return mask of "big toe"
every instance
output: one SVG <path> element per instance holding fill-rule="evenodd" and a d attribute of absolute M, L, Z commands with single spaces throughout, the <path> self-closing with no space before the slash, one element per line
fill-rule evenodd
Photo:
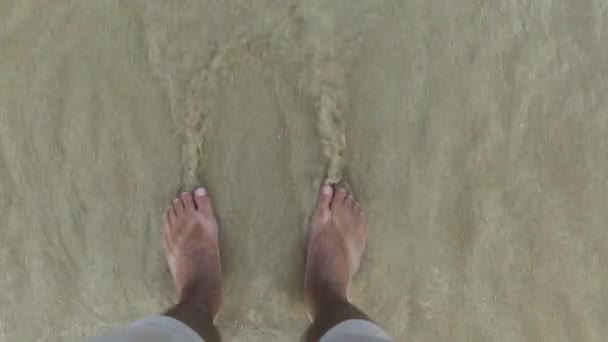
<path fill-rule="evenodd" d="M 317 210 L 325 210 L 329 209 L 330 205 L 333 195 L 333 189 L 331 185 L 327 182 L 325 182 L 322 186 L 319 192 L 317 200 Z"/>
<path fill-rule="evenodd" d="M 208 217 L 213 217 L 213 212 L 211 202 L 206 189 L 203 187 L 197 187 L 194 192 L 194 201 L 196 205 L 197 210 L 203 214 Z"/>

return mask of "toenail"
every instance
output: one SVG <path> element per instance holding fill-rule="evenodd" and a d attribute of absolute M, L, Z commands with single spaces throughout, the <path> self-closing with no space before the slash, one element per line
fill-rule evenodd
<path fill-rule="evenodd" d="M 345 192 L 348 191 L 344 188 L 339 188 L 338 190 L 341 192 Z"/>
<path fill-rule="evenodd" d="M 330 185 L 323 185 L 322 189 L 322 193 L 326 194 L 330 194 L 332 193 L 332 189 Z"/>
<path fill-rule="evenodd" d="M 176 198 L 172 201 L 175 203 L 176 203 L 180 200 L 177 198 Z"/>
<path fill-rule="evenodd" d="M 205 196 L 206 194 L 207 193 L 205 188 L 204 187 L 200 187 L 195 190 L 195 195 L 198 196 Z"/>

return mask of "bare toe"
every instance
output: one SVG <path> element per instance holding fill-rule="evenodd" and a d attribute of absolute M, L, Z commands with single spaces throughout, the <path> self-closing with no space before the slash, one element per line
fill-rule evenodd
<path fill-rule="evenodd" d="M 333 188 L 332 187 L 329 183 L 325 182 L 324 183 L 321 188 L 317 200 L 317 210 L 326 210 L 330 208 L 330 204 L 332 199 L 333 192 Z"/>
<path fill-rule="evenodd" d="M 212 206 L 211 201 L 207 193 L 207 190 L 203 187 L 197 187 L 194 192 L 194 201 L 196 205 L 197 211 L 201 212 L 205 217 L 213 218 L 214 214 Z"/>
<path fill-rule="evenodd" d="M 348 194 L 347 190 L 343 187 L 339 187 L 336 192 L 331 204 L 332 208 L 337 207 L 341 207 L 343 204 L 345 199 Z"/>
<path fill-rule="evenodd" d="M 344 205 L 347 209 L 351 209 L 356 201 L 353 195 L 352 194 L 348 194 L 345 200 Z"/>
<path fill-rule="evenodd" d="M 359 202 L 357 201 L 356 200 L 353 204 L 353 210 L 356 215 L 360 217 L 363 217 L 364 214 L 361 206 Z"/>
<path fill-rule="evenodd" d="M 170 204 L 163 213 L 162 218 L 162 243 L 165 254 L 169 252 L 170 236 L 170 230 L 173 223 L 171 222 L 175 222 L 175 216 L 173 208 Z"/>
<path fill-rule="evenodd" d="M 181 216 L 184 211 L 184 206 L 180 198 L 181 197 L 177 197 L 173 200 L 172 204 L 175 212 L 177 216 Z"/>
<path fill-rule="evenodd" d="M 165 213 L 168 220 L 169 225 L 173 225 L 176 221 L 177 217 L 177 214 L 175 210 L 173 205 L 169 205 L 166 210 Z"/>
<path fill-rule="evenodd" d="M 190 192 L 184 192 L 180 195 L 180 199 L 186 211 L 190 211 L 195 209 L 195 207 L 192 193 Z"/>

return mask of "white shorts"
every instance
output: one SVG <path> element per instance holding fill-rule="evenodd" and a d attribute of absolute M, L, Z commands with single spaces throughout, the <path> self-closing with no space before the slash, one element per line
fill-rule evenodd
<path fill-rule="evenodd" d="M 90 342 L 200 342 L 205 342 L 198 334 L 185 324 L 168 316 L 155 315 L 147 317 L 133 323 L 128 327 L 105 336 L 90 338 Z M 320 342 L 388 342 L 392 341 L 388 335 L 378 326 L 368 321 L 362 320 L 348 320 L 338 324 L 332 328 L 321 338 Z"/>

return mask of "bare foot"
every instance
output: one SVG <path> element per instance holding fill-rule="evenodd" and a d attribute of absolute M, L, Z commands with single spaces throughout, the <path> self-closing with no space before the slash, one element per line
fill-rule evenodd
<path fill-rule="evenodd" d="M 305 298 L 311 319 L 314 317 L 319 307 L 319 302 L 324 297 L 318 293 L 329 291 L 347 299 L 350 285 L 353 276 L 357 272 L 366 243 L 366 218 L 358 202 L 346 189 L 339 187 L 335 190 L 330 184 L 325 183 L 322 187 L 318 196 L 316 207 L 312 215 L 310 225 L 308 250 L 305 279 Z"/>
<path fill-rule="evenodd" d="M 218 224 L 208 195 L 204 187 L 199 187 L 193 193 L 185 192 L 173 200 L 163 215 L 163 248 L 170 269 L 180 302 L 189 301 L 200 305 L 200 310 L 208 312 L 215 322 L 221 306 L 222 276 L 218 238 Z"/>

